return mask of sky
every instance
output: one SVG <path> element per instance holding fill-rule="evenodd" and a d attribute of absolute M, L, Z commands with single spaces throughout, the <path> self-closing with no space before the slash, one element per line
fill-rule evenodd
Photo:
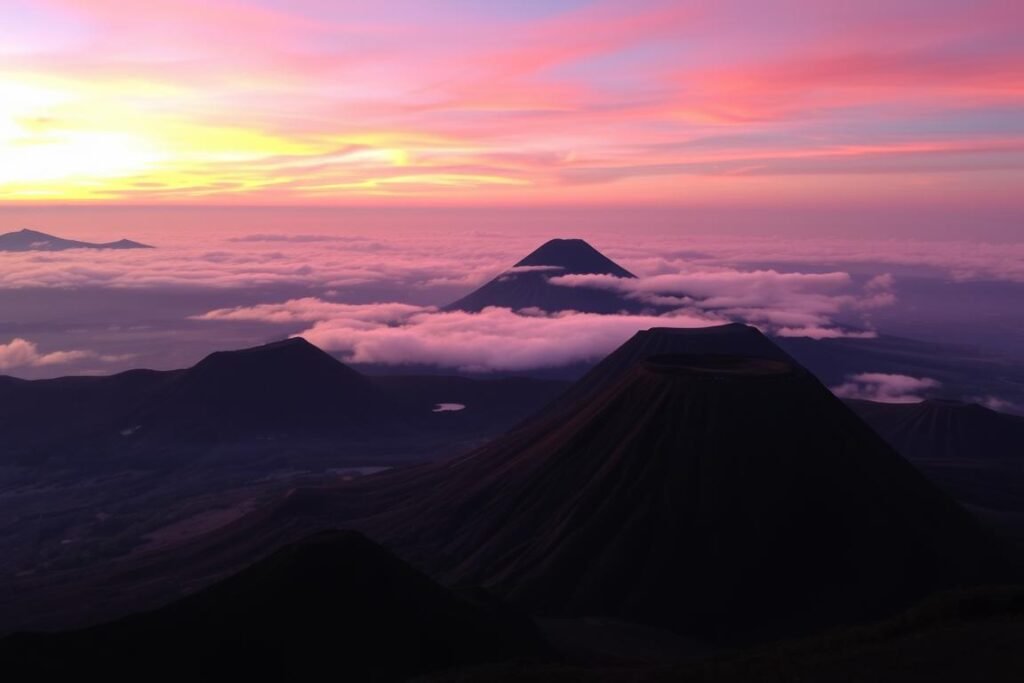
<path fill-rule="evenodd" d="M 530 0 L 511 3 L 488 0 L 161 0 L 5 0 L 0 6 L 0 201 L 5 205 L 110 204 L 416 206 L 558 205 L 814 205 L 1020 209 L 1024 161 L 1024 4 L 1016 0 L 714 0 Z"/>

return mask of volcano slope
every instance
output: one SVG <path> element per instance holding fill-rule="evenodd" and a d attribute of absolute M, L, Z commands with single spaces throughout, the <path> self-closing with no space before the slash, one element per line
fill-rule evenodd
<path fill-rule="evenodd" d="M 998 554 L 973 519 L 892 450 L 808 372 L 785 360 L 733 355 L 664 354 L 641 361 L 608 388 L 546 422 L 541 420 L 449 465 L 418 496 L 390 497 L 389 510 L 366 522 L 372 534 L 449 581 L 479 583 L 539 614 L 610 616 L 668 627 L 716 641 L 759 639 L 883 615 L 936 590 L 982 580 L 999 562 Z"/>

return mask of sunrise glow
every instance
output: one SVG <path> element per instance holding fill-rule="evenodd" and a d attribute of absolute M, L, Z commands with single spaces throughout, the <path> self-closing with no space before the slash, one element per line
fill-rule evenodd
<path fill-rule="evenodd" d="M 0 9 L 5 35 L 0 54 L 0 199 L 19 202 L 203 203 L 504 202 L 641 202 L 810 200 L 824 193 L 849 201 L 873 197 L 1009 201 L 1024 158 L 1024 45 L 1017 34 L 1024 21 L 1023 5 L 998 0 L 884 3 L 782 2 L 616 2 L 569 0 L 504 4 L 458 0 L 384 3 L 259 0 L 210 3 L 198 0 L 139 3 L 111 0 L 12 0 Z"/>

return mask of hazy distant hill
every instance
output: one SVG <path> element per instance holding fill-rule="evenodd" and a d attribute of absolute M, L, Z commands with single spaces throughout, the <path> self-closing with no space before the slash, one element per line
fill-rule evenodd
<path fill-rule="evenodd" d="M 552 239 L 518 262 L 509 270 L 462 298 L 448 305 L 445 310 L 479 311 L 490 306 L 515 309 L 535 308 L 547 311 L 573 310 L 584 312 L 611 314 L 623 311 L 636 312 L 645 308 L 641 303 L 623 298 L 616 293 L 598 289 L 560 286 L 549 283 L 550 277 L 572 274 L 607 274 L 622 278 L 635 278 L 633 274 L 612 261 L 581 239 Z"/>
<path fill-rule="evenodd" d="M 34 230 L 25 229 L 0 235 L 0 252 L 49 251 L 60 251 L 74 249 L 136 249 L 153 247 L 132 240 L 124 239 L 108 243 L 93 243 L 61 238 Z"/>
<path fill-rule="evenodd" d="M 880 403 L 850 400 L 846 402 L 897 450 L 910 460 L 1009 460 L 1024 464 L 1024 417 L 997 412 L 976 404 L 939 400 L 928 400 L 917 403 Z"/>

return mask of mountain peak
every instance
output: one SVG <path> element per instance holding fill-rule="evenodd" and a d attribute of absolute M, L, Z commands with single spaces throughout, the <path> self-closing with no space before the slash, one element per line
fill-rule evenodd
<path fill-rule="evenodd" d="M 348 371 L 354 378 L 360 375 L 329 354 L 301 337 L 293 337 L 249 348 L 211 353 L 194 366 L 191 372 L 214 369 L 245 371 L 254 371 L 262 373 L 297 372 Z"/>
<path fill-rule="evenodd" d="M 232 351 L 221 352 L 224 353 L 268 353 L 288 349 L 303 349 L 308 352 L 313 351 L 320 353 L 325 353 L 300 335 L 270 342 L 258 346 Z"/>
<path fill-rule="evenodd" d="M 149 434 L 164 428 L 178 434 L 207 440 L 235 434 L 292 433 L 302 430 L 328 432 L 360 425 L 377 424 L 386 417 L 394 417 L 393 406 L 365 377 L 327 353 L 301 338 L 293 338 L 247 349 L 212 353 L 181 375 L 172 388 L 136 419 Z"/>
<path fill-rule="evenodd" d="M 550 312 L 569 311 L 609 314 L 625 311 L 640 312 L 647 306 L 642 302 L 624 297 L 617 292 L 590 287 L 565 286 L 549 282 L 552 277 L 563 275 L 601 274 L 633 279 L 634 275 L 606 257 L 583 239 L 552 239 L 542 245 L 518 262 L 513 267 L 471 293 L 447 306 L 444 310 L 480 311 L 489 307 L 509 308 L 515 310 L 534 308 Z"/>
<path fill-rule="evenodd" d="M 575 238 L 556 238 L 545 243 L 515 264 L 515 267 L 548 266 L 561 268 L 564 273 L 573 274 L 609 274 L 619 277 L 634 278 L 634 275 L 608 258 L 583 239 Z"/>
<path fill-rule="evenodd" d="M 801 368 L 794 360 L 755 327 L 737 323 L 694 328 L 655 327 L 640 331 L 601 361 L 561 396 L 560 405 L 566 409 L 577 403 L 586 401 L 613 384 L 636 367 L 653 358 L 679 358 L 711 355 L 715 357 L 740 356 L 755 358 L 786 364 L 792 368 Z"/>

